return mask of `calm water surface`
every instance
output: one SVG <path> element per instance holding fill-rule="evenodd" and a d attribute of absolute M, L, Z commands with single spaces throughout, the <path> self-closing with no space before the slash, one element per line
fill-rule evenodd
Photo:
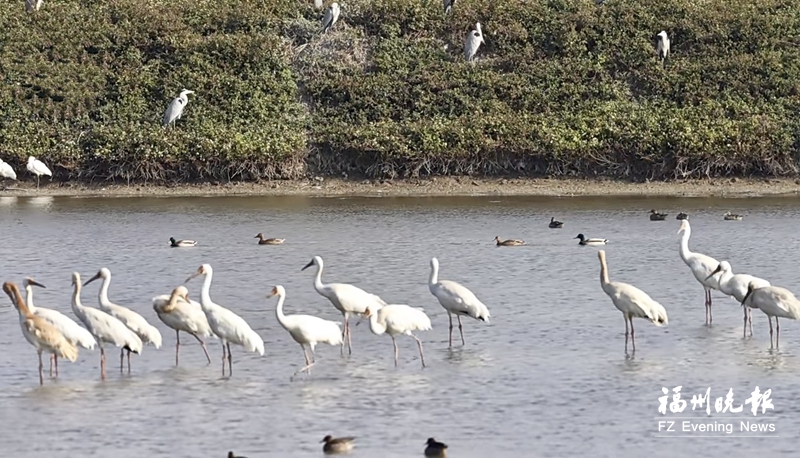
<path fill-rule="evenodd" d="M 5 297 L 0 298 L 0 443 L 7 456 L 46 457 L 222 457 L 231 449 L 250 457 L 320 457 L 320 439 L 326 434 L 359 436 L 353 456 L 419 457 L 429 435 L 450 444 L 450 457 L 641 457 L 777 455 L 794 455 L 800 423 L 800 324 L 784 321 L 780 351 L 770 351 L 765 315 L 755 312 L 755 338 L 741 338 L 741 309 L 734 300 L 714 294 L 714 325 L 703 326 L 703 291 L 679 257 L 676 212 L 691 213 L 693 250 L 731 261 L 735 272 L 748 272 L 799 292 L 800 200 L 787 198 L 736 200 L 686 199 L 494 198 L 0 198 L 0 279 L 17 281 L 31 275 L 48 287 L 35 293 L 36 303 L 70 315 L 70 274 L 78 270 L 86 279 L 104 265 L 112 270 L 111 300 L 137 310 L 162 331 L 165 346 L 133 357 L 132 375 L 115 372 L 116 352 L 109 350 L 109 379 L 99 381 L 99 352 L 82 351 L 76 364 L 62 363 L 60 378 L 38 386 L 36 353 L 21 335 L 16 312 Z M 299 271 L 315 254 L 325 258 L 324 282 L 351 282 L 392 302 L 424 307 L 434 328 L 421 334 L 429 367 L 421 369 L 413 339 L 399 337 L 401 366 L 393 368 L 391 338 L 372 335 L 364 324 L 353 329 L 353 356 L 343 358 L 336 347 L 318 346 L 317 364 L 310 377 L 289 378 L 304 363 L 300 348 L 278 324 L 274 315 L 275 299 L 265 299 L 275 283 L 287 289 L 286 313 L 307 313 L 340 321 L 339 313 L 313 289 L 313 270 Z M 179 368 L 174 367 L 174 334 L 155 317 L 149 298 L 169 292 L 204 262 L 215 267 L 212 299 L 242 315 L 266 341 L 265 358 L 234 349 L 234 378 L 220 377 L 221 346 L 211 340 L 212 365 L 207 365 L 199 345 L 184 335 Z M 733 388 L 736 405 L 742 404 L 756 385 L 771 390 L 775 410 L 759 416 L 776 423 L 778 437 L 657 437 L 658 401 L 662 388 L 682 385 L 686 400 L 710 387 L 714 399 Z M 606 248 L 612 279 L 641 286 L 669 310 L 669 326 L 661 329 L 637 319 L 638 352 L 632 359 L 624 355 L 624 320 L 599 287 L 596 247 L 579 247 L 572 238 L 579 232 L 612 240 Z M 441 278 L 457 280 L 471 288 L 491 308 L 491 324 L 465 320 L 466 347 L 447 348 L 447 315 L 428 290 L 429 259 L 435 255 L 441 260 Z M 283 246 L 257 246 L 253 237 L 257 232 L 288 239 Z M 528 247 L 494 248 L 493 236 L 526 239 Z M 199 239 L 196 249 L 169 249 L 168 237 Z M 95 306 L 98 284 L 91 284 L 82 291 L 83 304 Z M 650 222 L 646 216 L 651 207 L 670 212 L 667 222 Z M 741 223 L 721 220 L 726 210 L 747 215 Z M 567 223 L 561 231 L 546 228 L 551 215 Z M 188 283 L 192 298 L 199 299 L 200 279 Z M 689 409 L 683 415 L 700 421 L 708 418 Z M 710 421 L 737 417 L 731 414 L 715 414 Z"/>

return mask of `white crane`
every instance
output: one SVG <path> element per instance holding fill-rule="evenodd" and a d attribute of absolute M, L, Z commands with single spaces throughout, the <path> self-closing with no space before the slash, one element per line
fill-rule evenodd
<path fill-rule="evenodd" d="M 37 189 L 39 189 L 40 180 L 40 176 L 44 175 L 52 177 L 52 173 L 50 169 L 41 161 L 37 159 L 32 156 L 28 156 L 27 165 L 26 167 L 29 172 L 36 175 L 37 181 Z"/>
<path fill-rule="evenodd" d="M 194 91 L 183 89 L 179 95 L 179 96 L 172 100 L 164 114 L 162 122 L 163 127 L 167 128 L 170 124 L 174 124 L 176 120 L 180 119 L 185 108 L 189 101 L 188 95 L 194 93 Z"/>
<path fill-rule="evenodd" d="M 346 340 L 348 348 L 348 354 L 352 353 L 351 333 L 349 323 L 349 319 L 351 315 L 363 315 L 368 307 L 372 307 L 374 312 L 381 307 L 385 306 L 386 302 L 382 300 L 379 296 L 369 293 L 353 285 L 340 283 L 322 284 L 321 277 L 324 266 L 322 258 L 316 255 L 302 270 L 304 270 L 316 264 L 317 270 L 314 282 L 314 287 L 319 294 L 327 298 L 344 317 L 344 323 L 342 353 L 344 349 L 344 341 Z"/>
<path fill-rule="evenodd" d="M 469 62 L 473 61 L 474 57 L 482 43 L 486 44 L 485 43 L 481 28 L 481 23 L 476 23 L 475 29 L 470 31 L 467 36 L 465 41 L 464 52 L 465 59 Z"/>
<path fill-rule="evenodd" d="M 711 294 L 712 289 L 719 289 L 719 285 L 718 281 L 719 275 L 712 274 L 719 264 L 719 261 L 709 256 L 702 254 L 693 252 L 689 250 L 688 243 L 691 233 L 691 227 L 688 220 L 682 220 L 678 233 L 683 232 L 680 242 L 680 257 L 691 270 L 695 278 L 703 287 L 705 291 L 705 324 L 710 325 L 712 321 L 711 307 L 712 303 Z"/>
<path fill-rule="evenodd" d="M 760 278 L 745 274 L 734 274 L 731 266 L 728 261 L 722 261 L 717 268 L 708 278 L 719 273 L 718 282 L 720 291 L 729 296 L 733 296 L 740 304 L 743 302 L 748 290 L 749 285 L 752 281 L 756 288 L 771 286 L 770 282 Z M 743 337 L 746 337 L 746 330 L 749 322 L 751 337 L 753 333 L 752 328 L 752 314 L 749 307 L 743 305 L 744 315 Z"/>
<path fill-rule="evenodd" d="M 97 343 L 94 337 L 88 331 L 73 320 L 60 312 L 52 309 L 36 307 L 33 301 L 33 286 L 47 288 L 42 284 L 37 282 L 33 279 L 29 277 L 24 280 L 23 284 L 26 291 L 26 301 L 29 311 L 33 314 L 43 319 L 58 329 L 70 343 L 88 350 L 93 350 Z M 50 365 L 50 374 L 52 377 L 53 369 L 53 364 L 55 364 L 55 375 L 58 376 L 58 360 L 56 354 L 52 354 Z"/>
<path fill-rule="evenodd" d="M 17 176 L 12 166 L 0 159 L 0 177 L 6 179 L 17 180 Z"/>
<path fill-rule="evenodd" d="M 658 57 L 661 59 L 662 65 L 668 56 L 670 51 L 670 41 L 667 35 L 666 31 L 661 31 L 657 36 L 657 51 Z"/>
<path fill-rule="evenodd" d="M 422 366 L 425 367 L 423 350 L 421 341 L 411 332 L 416 331 L 425 331 L 431 329 L 431 321 L 422 308 L 415 308 L 402 304 L 390 304 L 382 307 L 376 311 L 372 311 L 372 307 L 368 307 L 364 316 L 369 319 L 370 329 L 375 335 L 379 335 L 388 333 L 392 339 L 394 348 L 394 360 L 395 366 L 397 366 L 399 353 L 395 337 L 398 335 L 407 335 L 415 339 L 418 345 Z"/>
<path fill-rule="evenodd" d="M 77 347 L 66 339 L 60 331 L 42 318 L 38 317 L 29 311 L 16 284 L 9 282 L 3 283 L 3 289 L 9 297 L 20 315 L 20 323 L 24 337 L 36 348 L 39 359 L 39 375 L 40 385 L 43 385 L 43 365 L 41 356 L 44 351 L 54 354 L 73 362 L 77 359 L 78 353 Z"/>
<path fill-rule="evenodd" d="M 342 346 L 343 338 L 339 323 L 308 315 L 285 315 L 283 309 L 286 294 L 283 286 L 276 284 L 268 298 L 278 295 L 278 302 L 276 308 L 276 318 L 280 324 L 303 349 L 306 366 L 296 371 L 294 375 L 306 371 L 310 373 L 310 369 L 315 363 L 315 346 L 319 343 Z M 306 344 L 311 349 L 311 359 L 306 353 Z"/>
<path fill-rule="evenodd" d="M 177 367 L 179 363 L 180 333 L 182 331 L 193 336 L 201 345 L 209 364 L 211 360 L 203 338 L 215 336 L 199 303 L 188 298 L 188 289 L 184 286 L 179 286 L 173 290 L 172 295 L 162 295 L 154 297 L 152 301 L 154 310 L 161 321 L 176 332 L 176 349 L 175 362 Z"/>
<path fill-rule="evenodd" d="M 27 14 L 28 13 L 32 13 L 41 10 L 39 9 L 43 6 L 44 0 L 26 0 L 26 4 L 25 5 Z"/>
<path fill-rule="evenodd" d="M 629 284 L 618 282 L 610 282 L 608 274 L 608 269 L 604 250 L 599 250 L 598 255 L 600 263 L 600 281 L 602 289 L 611 299 L 616 308 L 622 312 L 626 324 L 625 341 L 625 350 L 627 354 L 628 334 L 628 325 L 630 321 L 630 336 L 633 350 L 635 354 L 635 336 L 632 318 L 643 318 L 651 321 L 657 326 L 662 326 L 668 324 L 667 313 L 663 306 L 651 298 L 648 294 L 636 287 Z"/>
<path fill-rule="evenodd" d="M 141 339 L 142 343 L 154 345 L 157 350 L 162 346 L 162 337 L 158 329 L 148 323 L 144 317 L 130 309 L 113 303 L 109 300 L 108 291 L 111 279 L 111 274 L 109 269 L 104 267 L 99 270 L 97 274 L 85 282 L 83 287 L 98 279 L 102 278 L 103 282 L 99 290 L 98 297 L 99 308 L 103 311 L 119 320 L 129 329 L 133 332 Z M 130 357 L 131 349 L 127 350 L 127 364 L 129 374 L 131 369 Z M 123 358 L 125 349 L 123 348 L 120 353 L 120 372 L 123 368 Z"/>
<path fill-rule="evenodd" d="M 461 318 L 462 315 L 471 317 L 477 320 L 488 322 L 490 317 L 490 313 L 487 307 L 476 297 L 474 293 L 467 288 L 456 282 L 447 280 L 438 281 L 439 264 L 438 259 L 434 257 L 430 260 L 431 271 L 429 279 L 429 290 L 436 297 L 443 308 L 447 311 L 449 319 L 449 346 L 452 347 L 452 343 L 453 323 L 452 318 L 453 314 L 457 315 L 458 326 L 463 346 L 465 343 Z"/>
<path fill-rule="evenodd" d="M 800 319 L 800 302 L 791 291 L 785 288 L 772 286 L 758 288 L 756 282 L 751 282 L 748 286 L 748 291 L 742 303 L 742 305 L 761 309 L 768 317 L 770 329 L 770 333 L 771 349 L 773 346 L 773 336 L 772 317 L 775 317 L 776 325 L 776 333 L 774 347 L 779 347 L 779 338 L 780 328 L 778 318 L 784 318 L 797 320 Z"/>
<path fill-rule="evenodd" d="M 105 380 L 105 362 L 104 343 L 110 343 L 125 350 L 140 354 L 143 345 L 141 339 L 118 319 L 99 309 L 83 306 L 80 299 L 81 287 L 81 279 L 78 272 L 73 272 L 72 277 L 72 283 L 74 287 L 72 302 L 72 308 L 73 312 L 95 338 L 100 349 L 101 361 L 101 378 Z"/>
<path fill-rule="evenodd" d="M 327 33 L 334 25 L 338 20 L 340 13 L 340 7 L 338 3 L 334 2 L 328 6 L 328 7 L 325 11 L 324 16 L 322 21 L 323 27 L 323 33 Z"/>
<path fill-rule="evenodd" d="M 209 264 L 202 264 L 194 274 L 187 278 L 186 282 L 200 275 L 205 275 L 204 281 L 201 292 L 201 307 L 214 334 L 221 339 L 223 348 L 222 367 L 223 377 L 225 373 L 226 349 L 229 368 L 229 375 L 232 375 L 232 361 L 230 343 L 243 346 L 246 351 L 259 353 L 262 357 L 264 353 L 264 343 L 262 339 L 249 325 L 246 321 L 233 312 L 213 302 L 210 297 L 210 287 L 213 276 L 213 270 Z"/>

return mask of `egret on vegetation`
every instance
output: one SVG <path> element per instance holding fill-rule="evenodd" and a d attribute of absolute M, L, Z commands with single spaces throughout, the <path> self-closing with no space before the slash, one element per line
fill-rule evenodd
<path fill-rule="evenodd" d="M 253 238 L 258 238 L 259 240 L 258 244 L 261 245 L 277 245 L 282 244 L 285 240 L 286 239 L 278 238 L 264 238 L 263 233 L 259 233 Z"/>
<path fill-rule="evenodd" d="M 454 7 L 457 0 L 443 0 L 443 7 L 445 15 L 449 14 L 452 10 L 453 6 Z"/>
<path fill-rule="evenodd" d="M 627 354 L 628 334 L 628 322 L 630 322 L 630 336 L 633 352 L 635 352 L 635 336 L 632 318 L 642 318 L 650 320 L 657 326 L 662 326 L 668 324 L 667 313 L 663 306 L 651 298 L 648 294 L 636 287 L 625 283 L 609 281 L 608 269 L 604 250 L 599 250 L 598 255 L 600 263 L 600 281 L 602 289 L 611 299 L 616 308 L 622 312 L 626 324 L 625 341 L 625 350 Z"/>
<path fill-rule="evenodd" d="M 24 301 L 16 284 L 7 281 L 3 286 L 3 290 L 8 295 L 18 312 L 23 335 L 36 349 L 39 357 L 39 375 L 40 385 L 43 385 L 43 365 L 41 356 L 43 351 L 59 356 L 73 362 L 78 358 L 78 348 L 72 343 L 54 326 L 45 320 L 31 313 Z"/>
<path fill-rule="evenodd" d="M 743 274 L 734 274 L 730 263 L 726 261 L 722 261 L 709 277 L 719 273 L 718 282 L 720 291 L 729 296 L 733 296 L 739 303 L 743 303 L 745 297 L 748 291 L 749 286 L 752 282 L 755 288 L 759 288 L 766 287 L 771 285 L 768 281 L 751 275 Z M 744 318 L 743 337 L 746 337 L 746 330 L 749 322 L 750 328 L 750 334 L 752 337 L 752 314 L 748 306 L 743 306 L 744 314 Z"/>
<path fill-rule="evenodd" d="M 177 240 L 171 236 L 170 241 L 170 246 L 173 247 L 192 247 L 197 245 L 197 242 L 193 240 Z"/>
<path fill-rule="evenodd" d="M 689 251 L 688 242 L 691 235 L 691 227 L 688 220 L 682 220 L 678 233 L 683 232 L 680 243 L 680 254 L 681 258 L 691 270 L 697 281 L 701 283 L 705 291 L 705 324 L 711 324 L 712 320 L 711 307 L 712 303 L 711 294 L 711 289 L 719 289 L 719 285 L 718 281 L 719 275 L 712 274 L 719 264 L 717 260 L 712 257 Z"/>
<path fill-rule="evenodd" d="M 277 285 L 272 290 L 268 298 L 278 295 L 278 302 L 276 308 L 276 318 L 280 324 L 302 348 L 304 355 L 306 366 L 295 372 L 297 374 L 306 371 L 310 373 L 310 369 L 315 363 L 315 346 L 319 343 L 326 343 L 334 346 L 343 344 L 343 338 L 339 323 L 308 315 L 284 315 L 283 308 L 286 294 L 283 286 Z M 311 359 L 306 353 L 306 344 L 311 349 Z"/>
<path fill-rule="evenodd" d="M 549 224 L 549 228 L 563 228 L 563 222 L 557 221 L 553 218 L 555 217 L 551 217 L 551 220 Z"/>
<path fill-rule="evenodd" d="M 657 53 L 663 64 L 665 60 L 668 56 L 670 51 L 670 41 L 667 35 L 666 31 L 661 31 L 658 35 L 657 49 Z"/>
<path fill-rule="evenodd" d="M 470 62 L 473 61 L 474 57 L 482 43 L 486 44 L 483 36 L 480 23 L 476 23 L 475 29 L 469 32 L 465 41 L 464 54 L 466 61 Z"/>
<path fill-rule="evenodd" d="M 6 179 L 17 180 L 17 176 L 14 170 L 11 165 L 7 163 L 0 159 L 0 177 Z"/>
<path fill-rule="evenodd" d="M 604 245 L 608 243 L 608 239 L 594 238 L 587 238 L 581 233 L 574 238 L 579 239 L 579 245 Z"/>
<path fill-rule="evenodd" d="M 30 277 L 25 279 L 23 284 L 26 291 L 26 301 L 29 311 L 33 314 L 43 319 L 58 329 L 66 339 L 74 345 L 90 350 L 94 349 L 97 343 L 94 337 L 88 331 L 73 320 L 60 312 L 52 309 L 36 307 L 33 301 L 33 286 L 45 288 L 43 284 L 37 282 Z M 50 373 L 52 376 L 53 370 L 53 366 L 55 363 L 55 375 L 58 376 L 58 368 L 57 355 L 53 353 L 50 366 Z"/>
<path fill-rule="evenodd" d="M 200 275 L 205 276 L 201 292 L 201 307 L 214 334 L 221 339 L 223 348 L 222 365 L 223 377 L 225 373 L 226 351 L 229 370 L 229 375 L 232 375 L 232 361 L 230 343 L 242 346 L 247 352 L 257 352 L 260 356 L 264 356 L 264 343 L 262 339 L 249 325 L 246 321 L 233 312 L 213 302 L 210 297 L 210 287 L 213 276 L 213 268 L 208 264 L 202 264 L 194 274 L 187 278 L 186 282 Z"/>
<path fill-rule="evenodd" d="M 442 458 L 446 457 L 446 451 L 448 447 L 446 444 L 437 441 L 433 438 L 428 438 L 424 452 L 424 455 L 429 458 Z"/>
<path fill-rule="evenodd" d="M 346 437 L 334 438 L 330 435 L 326 435 L 320 443 L 324 443 L 323 448 L 323 452 L 326 454 L 339 454 L 351 452 L 353 450 L 355 437 Z"/>
<path fill-rule="evenodd" d="M 344 342 L 346 341 L 348 349 L 348 354 L 352 353 L 351 333 L 349 325 L 349 318 L 353 315 L 363 315 L 368 307 L 372 307 L 374 312 L 387 304 L 379 296 L 369 293 L 353 285 L 340 283 L 322 284 L 321 277 L 324 266 L 322 258 L 316 255 L 310 262 L 300 270 L 304 270 L 316 264 L 317 270 L 314 282 L 315 290 L 321 295 L 327 298 L 337 310 L 341 312 L 344 317 L 344 322 L 342 352 L 344 351 Z"/>
<path fill-rule="evenodd" d="M 72 282 L 74 289 L 72 303 L 72 309 L 74 313 L 94 337 L 100 349 L 101 359 L 101 378 L 105 381 L 105 361 L 104 344 L 109 343 L 128 351 L 138 354 L 142 351 L 142 340 L 122 322 L 113 316 L 101 310 L 82 305 L 80 298 L 82 284 L 79 272 L 73 272 L 72 277 Z"/>
<path fill-rule="evenodd" d="M 733 214 L 729 211 L 722 216 L 724 216 L 724 220 L 729 221 L 739 221 L 743 220 L 743 216 L 738 214 Z"/>
<path fill-rule="evenodd" d="M 423 350 L 421 341 L 411 332 L 416 331 L 425 331 L 431 329 L 431 323 L 429 318 L 421 308 L 415 308 L 402 304 L 390 304 L 373 311 L 372 307 L 368 307 L 363 317 L 369 318 L 370 330 L 376 335 L 388 333 L 392 339 L 394 348 L 394 362 L 396 367 L 398 363 L 399 352 L 396 341 L 396 336 L 401 335 L 407 335 L 415 339 L 418 345 L 422 367 L 425 367 Z"/>
<path fill-rule="evenodd" d="M 43 6 L 44 0 L 26 0 L 26 4 L 25 5 L 27 14 L 28 13 L 32 13 L 36 11 L 39 11 L 42 6 Z"/>
<path fill-rule="evenodd" d="M 108 268 L 103 267 L 92 277 L 84 283 L 84 287 L 90 283 L 98 279 L 103 280 L 98 296 L 99 308 L 103 311 L 119 320 L 139 337 L 143 343 L 153 344 L 158 349 L 162 346 L 162 337 L 158 329 L 148 323 L 146 319 L 139 314 L 128 308 L 112 303 L 109 299 L 108 294 L 111 278 L 111 274 Z M 130 356 L 131 350 L 128 349 L 127 357 L 128 373 L 131 369 L 130 362 Z M 124 349 L 122 349 L 120 355 L 120 369 L 122 372 L 123 366 L 123 361 Z"/>
<path fill-rule="evenodd" d="M 497 235 L 494 240 L 495 241 L 497 246 L 522 246 L 526 244 L 523 240 L 514 239 L 502 240 Z"/>
<path fill-rule="evenodd" d="M 454 313 L 457 316 L 458 326 L 463 346 L 465 343 L 461 318 L 462 315 L 471 317 L 477 320 L 488 322 L 490 317 L 490 313 L 488 309 L 475 295 L 472 291 L 460 284 L 454 281 L 444 280 L 438 280 L 439 264 L 438 259 L 434 257 L 430 260 L 431 270 L 429 281 L 429 290 L 436 297 L 443 308 L 447 311 L 449 319 L 449 346 L 452 347 L 452 340 L 453 324 L 452 317 Z"/>
<path fill-rule="evenodd" d="M 164 114 L 162 123 L 164 128 L 166 128 L 171 124 L 175 123 L 176 120 L 180 119 L 185 108 L 189 101 L 188 94 L 193 94 L 194 91 L 183 89 L 178 97 L 172 100 Z"/>
<path fill-rule="evenodd" d="M 656 209 L 651 209 L 651 211 L 649 217 L 651 221 L 664 221 L 668 215 L 668 214 L 664 213 L 660 213 L 655 210 Z"/>
<path fill-rule="evenodd" d="M 171 295 L 162 295 L 154 297 L 152 301 L 154 310 L 161 321 L 176 332 L 176 347 L 175 364 L 179 366 L 180 332 L 182 331 L 193 336 L 201 345 L 209 364 L 211 360 L 203 337 L 215 337 L 200 304 L 188 298 L 188 291 L 186 287 L 181 285 L 174 289 Z"/>
<path fill-rule="evenodd" d="M 37 159 L 29 155 L 27 163 L 27 170 L 32 174 L 36 175 L 37 179 L 37 189 L 39 188 L 40 176 L 43 175 L 52 177 L 52 172 L 44 163 Z"/>
<path fill-rule="evenodd" d="M 338 20 L 340 13 L 340 7 L 338 3 L 334 2 L 335 3 L 330 4 L 325 11 L 324 16 L 322 21 L 323 27 L 323 33 L 327 33 L 334 25 Z"/>
<path fill-rule="evenodd" d="M 781 287 L 771 286 L 758 288 L 756 282 L 751 282 L 748 286 L 748 291 L 741 304 L 753 308 L 758 308 L 768 316 L 770 331 L 771 349 L 773 346 L 773 336 L 772 317 L 775 317 L 776 325 L 776 332 L 774 347 L 779 347 L 779 336 L 780 330 L 778 318 L 784 318 L 797 320 L 800 319 L 800 302 L 790 290 Z"/>

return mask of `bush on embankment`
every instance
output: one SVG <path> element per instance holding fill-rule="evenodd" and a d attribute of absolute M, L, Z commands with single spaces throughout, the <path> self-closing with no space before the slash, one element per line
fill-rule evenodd
<path fill-rule="evenodd" d="M 383 177 L 441 174 L 514 174 L 665 179 L 691 177 L 796 174 L 800 168 L 800 98 L 800 3 L 775 0 L 610 0 L 598 7 L 593 0 L 458 0 L 451 17 L 444 17 L 439 0 L 342 0 L 342 17 L 330 34 L 319 34 L 319 13 L 300 0 L 171 0 L 63 0 L 48 2 L 37 15 L 25 15 L 22 1 L 0 5 L 0 61 L 6 89 L 0 93 L 0 156 L 19 165 L 30 153 L 47 161 L 62 179 L 197 180 L 296 178 L 309 172 Z M 184 87 L 197 91 L 175 130 L 164 132 L 159 122 L 168 102 Z M 486 41 L 473 65 L 462 61 L 463 37 L 480 20 Z M 655 35 L 662 29 L 670 33 L 673 53 L 662 68 L 654 53 Z"/>

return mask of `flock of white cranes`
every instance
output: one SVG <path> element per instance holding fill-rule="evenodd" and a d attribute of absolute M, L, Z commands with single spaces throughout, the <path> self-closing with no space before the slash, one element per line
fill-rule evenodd
<path fill-rule="evenodd" d="M 142 316 L 129 308 L 111 302 L 109 295 L 111 272 L 105 267 L 83 284 L 78 272 L 72 273 L 72 311 L 84 327 L 58 311 L 34 306 L 33 287 L 43 285 L 30 278 L 24 280 L 25 298 L 14 283 L 7 282 L 2 286 L 17 310 L 23 335 L 39 354 L 39 380 L 43 384 L 42 353 L 52 355 L 50 370 L 58 376 L 58 358 L 76 361 L 79 347 L 88 350 L 100 346 L 101 378 L 106 378 L 104 345 L 110 344 L 120 349 L 120 371 L 123 370 L 126 351 L 129 373 L 131 368 L 130 353 L 140 353 L 146 343 L 161 348 L 163 336 Z M 318 293 L 328 299 L 344 318 L 344 324 L 308 315 L 285 315 L 284 310 L 286 292 L 283 286 L 276 284 L 269 297 L 279 296 L 275 312 L 278 322 L 302 348 L 306 365 L 294 373 L 309 372 L 315 361 L 315 346 L 320 343 L 341 346 L 342 354 L 346 345 L 351 354 L 350 318 L 357 316 L 367 318 L 371 332 L 377 335 L 387 334 L 392 338 L 394 349 L 394 365 L 398 364 L 397 336 L 406 335 L 417 341 L 421 363 L 425 367 L 422 342 L 413 332 L 431 330 L 431 322 L 423 309 L 401 304 L 388 304 L 379 297 L 350 284 L 338 283 L 322 283 L 323 259 L 316 255 L 302 270 L 315 265 L 314 287 Z M 235 312 L 213 301 L 209 295 L 214 269 L 205 263 L 183 283 L 199 276 L 204 276 L 199 303 L 189 299 L 187 286 L 180 285 L 169 295 L 160 295 L 152 299 L 153 308 L 160 320 L 176 332 L 175 364 L 179 365 L 180 332 L 190 334 L 201 344 L 207 360 L 211 362 L 204 338 L 218 337 L 222 344 L 222 373 L 232 375 L 232 344 L 264 356 L 264 340 Z M 457 317 L 462 344 L 465 343 L 461 318 L 465 315 L 488 323 L 490 315 L 487 307 L 467 288 L 456 282 L 438 279 L 439 262 L 433 257 L 428 287 L 450 317 L 450 343 L 452 347 L 453 314 Z M 98 296 L 99 309 L 82 305 L 81 288 L 98 279 L 103 279 Z"/>

